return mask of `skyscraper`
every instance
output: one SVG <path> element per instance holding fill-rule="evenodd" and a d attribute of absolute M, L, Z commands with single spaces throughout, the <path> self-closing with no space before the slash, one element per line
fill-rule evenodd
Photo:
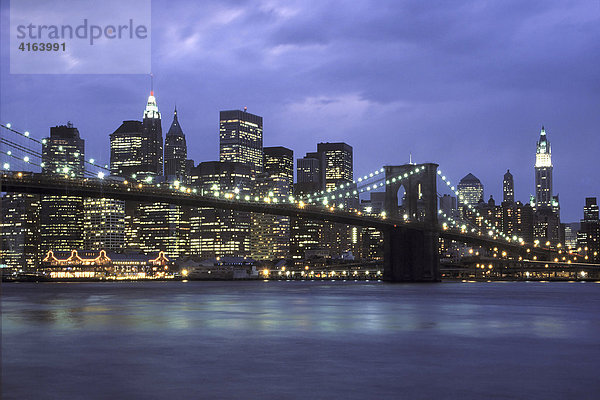
<path fill-rule="evenodd" d="M 249 113 L 245 110 L 229 110 L 220 112 L 220 161 L 225 162 L 241 162 L 249 165 L 253 176 L 263 171 L 263 121 L 262 117 Z"/>
<path fill-rule="evenodd" d="M 104 250 L 114 252 L 123 252 L 125 244 L 125 201 L 107 198 L 85 198 L 83 203 L 84 211 L 84 246 L 85 250 Z"/>
<path fill-rule="evenodd" d="M 322 175 L 323 189 L 332 189 L 341 184 L 345 183 L 352 182 L 353 178 L 353 150 L 351 146 L 345 143 L 342 142 L 338 143 L 318 143 L 317 148 L 317 153 L 321 160 L 321 171 Z"/>
<path fill-rule="evenodd" d="M 0 264 L 5 264 L 10 267 L 21 268 L 36 268 L 39 262 L 39 209 L 40 199 L 39 195 L 20 193 L 7 193 L 2 198 L 2 205 L 1 210 L 2 218 L 0 226 Z"/>
<path fill-rule="evenodd" d="M 589 197 L 585 199 L 585 205 L 583 211 L 584 217 L 581 221 L 580 225 L 580 229 L 577 236 L 577 241 L 587 259 L 595 262 L 600 261 L 600 230 L 599 209 L 596 197 Z"/>
<path fill-rule="evenodd" d="M 460 215 L 464 214 L 464 206 L 468 204 L 473 206 L 483 199 L 484 193 L 484 187 L 480 180 L 472 174 L 470 173 L 463 177 L 460 181 L 457 187 L 459 193 L 458 198 L 458 206 Z"/>
<path fill-rule="evenodd" d="M 535 169 L 535 183 L 536 187 L 535 204 L 536 210 L 540 207 L 552 207 L 553 188 L 552 175 L 553 169 L 551 157 L 551 147 L 544 128 L 542 125 L 539 141 L 537 143 Z"/>
<path fill-rule="evenodd" d="M 144 153 L 144 146 L 147 142 L 147 138 L 144 137 L 144 131 L 142 123 L 139 121 L 129 120 L 122 123 L 110 136 L 110 167 L 111 175 L 122 177 L 128 179 L 134 179 L 137 175 L 151 170 L 152 166 L 148 164 L 148 158 Z"/>
<path fill-rule="evenodd" d="M 342 184 L 347 184 L 353 182 L 353 148 L 344 142 L 328 143 L 318 143 L 316 152 L 307 153 L 304 158 L 298 160 L 298 182 L 296 186 L 296 194 L 305 194 L 320 190 L 331 190 Z M 313 250 L 317 248 L 327 248 L 332 256 L 338 256 L 347 251 L 351 250 L 356 253 L 361 252 L 360 234 L 359 229 L 350 226 L 327 222 L 312 221 L 301 218 L 292 221 L 292 258 L 302 258 L 307 250 Z M 358 197 L 344 199 L 343 204 L 348 208 L 358 208 Z"/>
<path fill-rule="evenodd" d="M 322 183 L 321 164 L 319 156 L 315 153 L 308 153 L 305 157 L 297 159 L 297 182 L 295 187 L 295 191 L 297 195 L 306 194 L 311 194 L 322 189 Z"/>
<path fill-rule="evenodd" d="M 514 203 L 514 183 L 513 176 L 508 169 L 504 176 L 503 183 L 503 202 L 506 203 L 510 204 Z"/>
<path fill-rule="evenodd" d="M 280 146 L 275 147 L 264 147 L 264 153 L 263 170 L 272 182 L 271 189 L 276 195 L 282 199 L 289 197 L 293 192 L 294 165 L 293 164 L 293 150 Z"/>
<path fill-rule="evenodd" d="M 284 202 L 292 194 L 293 182 L 293 151 L 284 147 L 264 147 L 264 172 L 257 175 L 256 186 L 256 192 L 259 196 L 271 199 L 271 201 Z M 290 217 L 277 216 L 258 213 L 253 213 L 252 218 L 253 226 L 251 230 L 251 254 L 253 258 L 260 260 L 269 260 L 287 257 L 289 252 L 290 226 Z"/>
<path fill-rule="evenodd" d="M 320 249 L 323 245 L 323 230 L 324 222 L 305 218 L 292 217 L 291 222 L 290 247 L 290 254 L 293 259 L 303 259 L 307 250 L 311 250 Z M 322 190 L 321 157 L 316 153 L 307 153 L 305 157 L 297 159 L 297 182 L 294 187 L 294 196 L 300 196 L 310 194 Z"/>
<path fill-rule="evenodd" d="M 51 250 L 66 251 L 83 247 L 83 198 L 74 196 L 42 196 L 40 214 L 40 250 L 44 252 Z M 85 142 L 80 137 L 79 131 L 70 122 L 66 125 L 52 127 L 50 131 L 50 137 L 43 139 L 42 144 L 42 173 L 52 175 L 59 175 L 74 178 L 84 178 Z"/>
<path fill-rule="evenodd" d="M 138 208 L 133 222 L 137 222 L 139 242 L 141 250 L 146 254 L 151 254 L 163 250 L 169 259 L 176 259 L 188 253 L 189 233 L 189 220 L 186 207 L 165 203 L 142 203 Z"/>
<path fill-rule="evenodd" d="M 165 175 L 167 178 L 172 177 L 183 182 L 186 174 L 186 170 L 187 150 L 186 139 L 178 120 L 177 110 L 175 107 L 173 121 L 165 137 L 164 158 Z"/>
<path fill-rule="evenodd" d="M 85 142 L 80 137 L 78 129 L 73 126 L 70 121 L 65 125 L 52 127 L 50 131 L 50 137 L 43 139 L 42 144 L 42 173 L 52 175 L 58 175 L 76 178 L 83 178 L 85 169 Z"/>
<path fill-rule="evenodd" d="M 147 102 L 143 115 L 143 137 L 141 149 L 142 165 L 148 170 L 144 171 L 140 171 L 140 174 L 145 175 L 163 176 L 163 142 L 161 120 L 161 115 L 158 109 L 155 97 L 152 90 Z"/>
<path fill-rule="evenodd" d="M 190 254 L 204 258 L 222 256 L 248 256 L 250 252 L 250 227 L 251 221 L 250 214 L 228 210 L 209 208 L 193 208 L 190 212 Z M 238 197 L 242 198 L 251 194 L 252 186 L 250 165 L 244 163 L 211 161 L 201 163 L 191 171 L 190 178 L 193 186 L 197 187 L 199 192 L 204 195 L 222 196 L 226 198 Z"/>

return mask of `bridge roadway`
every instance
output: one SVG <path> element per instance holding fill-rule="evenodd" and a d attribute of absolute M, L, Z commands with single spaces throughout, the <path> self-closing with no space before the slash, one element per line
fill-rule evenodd
<path fill-rule="evenodd" d="M 452 229 L 443 230 L 438 227 L 433 229 L 420 222 L 360 215 L 355 212 L 341 210 L 336 208 L 332 211 L 321 206 L 307 204 L 301 207 L 297 204 L 283 203 L 270 203 L 229 199 L 213 196 L 207 196 L 174 190 L 167 187 L 160 187 L 135 184 L 106 179 L 73 179 L 25 172 L 21 173 L 14 172 L 0 174 L 0 192 L 15 192 L 46 195 L 78 196 L 96 198 L 110 198 L 128 201 L 147 202 L 160 202 L 193 207 L 205 207 L 292 217 L 298 217 L 364 227 L 372 227 L 384 231 L 396 228 L 436 233 L 439 237 L 476 246 L 501 249 L 514 254 L 524 256 L 528 255 L 549 256 L 556 252 L 539 247 L 527 246 L 478 234 L 465 233 Z M 526 253 L 526 247 L 530 247 L 530 253 Z"/>

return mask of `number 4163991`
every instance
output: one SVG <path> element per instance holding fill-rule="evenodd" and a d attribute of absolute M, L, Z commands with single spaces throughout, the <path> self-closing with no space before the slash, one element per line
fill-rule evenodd
<path fill-rule="evenodd" d="M 66 51 L 66 43 L 53 43 L 49 42 L 45 43 L 29 43 L 21 42 L 18 49 L 22 51 Z"/>

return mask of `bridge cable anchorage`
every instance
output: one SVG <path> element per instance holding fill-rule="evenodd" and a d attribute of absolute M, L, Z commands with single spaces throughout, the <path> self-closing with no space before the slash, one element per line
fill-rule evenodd
<path fill-rule="evenodd" d="M 32 137 L 29 131 L 21 132 L 13 128 L 10 123 L 4 124 L 0 123 L 0 127 L 27 139 L 37 144 L 41 145 L 45 144 L 45 139 L 41 140 Z M 95 163 L 94 158 L 90 158 L 90 160 L 84 160 L 84 163 L 106 171 L 110 171 L 107 165 L 100 165 Z M 35 152 L 37 157 L 41 157 L 41 152 L 37 152 L 30 149 L 31 152 Z M 90 172 L 94 176 L 97 174 Z M 3 138 L 7 141 L 9 139 Z"/>

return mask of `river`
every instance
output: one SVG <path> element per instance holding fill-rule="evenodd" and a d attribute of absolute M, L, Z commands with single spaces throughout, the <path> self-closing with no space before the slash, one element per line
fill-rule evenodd
<path fill-rule="evenodd" d="M 437 284 L 389 284 L 378 282 L 315 282 L 237 282 L 12 283 L 2 285 L 2 399 L 474 399 L 596 399 L 600 389 L 600 283 L 534 282 L 449 282 Z"/>

